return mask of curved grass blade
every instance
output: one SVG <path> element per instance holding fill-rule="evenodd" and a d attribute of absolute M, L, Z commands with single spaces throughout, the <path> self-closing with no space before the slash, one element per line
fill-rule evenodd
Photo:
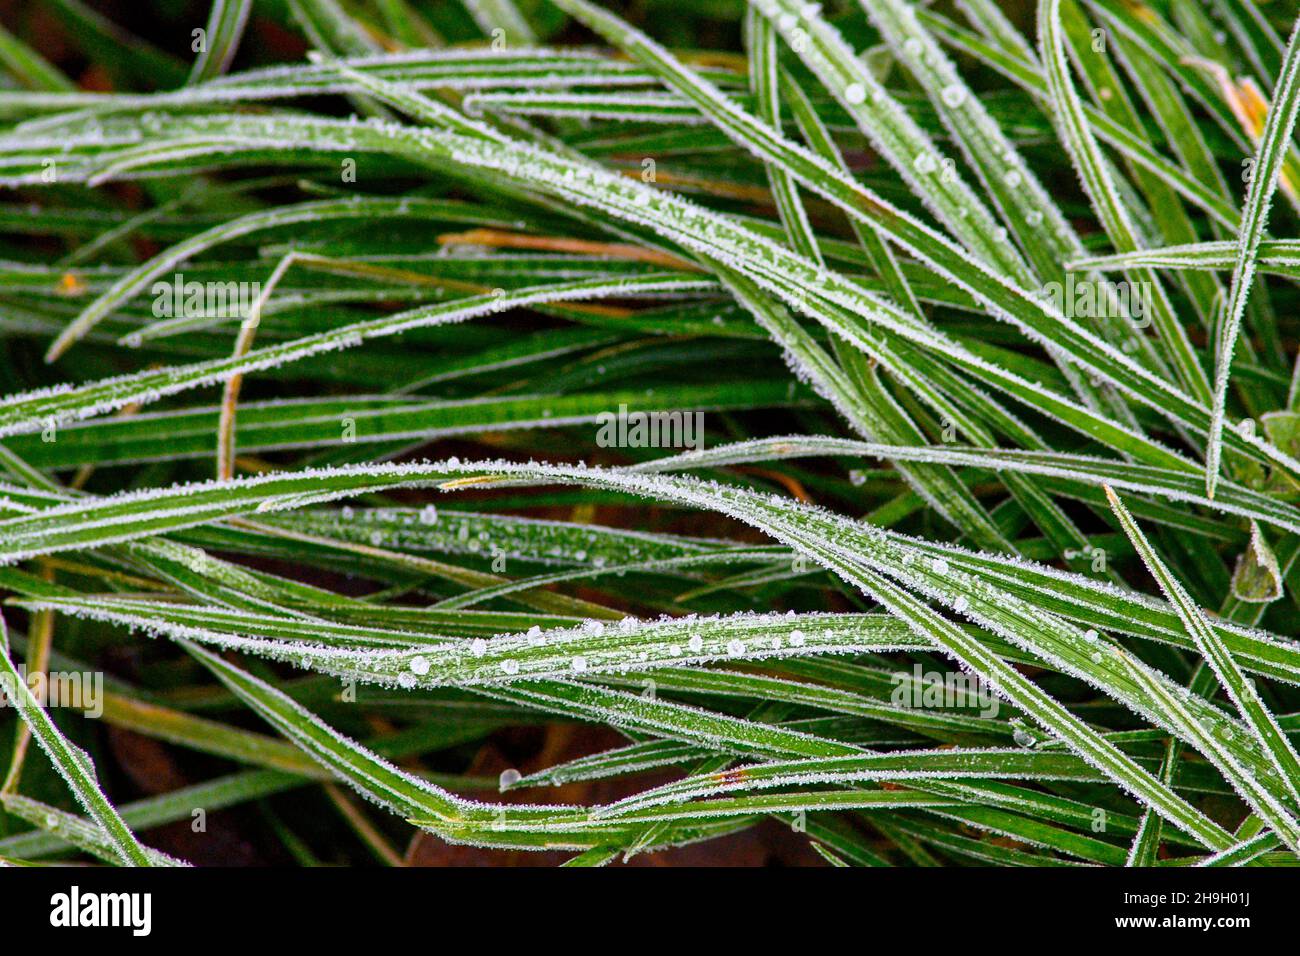
<path fill-rule="evenodd" d="M 90 757 L 65 738 L 32 693 L 23 674 L 16 667 L 11 658 L 8 635 L 3 616 L 0 616 L 0 675 L 4 678 L 5 694 L 13 703 L 35 739 L 48 756 L 75 796 L 103 832 L 103 839 L 120 861 L 131 866 L 154 866 L 157 860 L 138 841 L 101 790 Z"/>
<path fill-rule="evenodd" d="M 1274 717 L 1260 697 L 1252 682 L 1246 678 L 1228 650 L 1206 623 L 1203 613 L 1157 554 L 1118 496 L 1106 486 L 1113 511 L 1167 598 L 1174 605 L 1202 655 L 1268 755 L 1276 774 L 1300 806 L 1300 761 Z M 1294 831 L 1300 834 L 1300 824 Z"/>
<path fill-rule="evenodd" d="M 172 247 L 123 276 L 81 312 L 73 323 L 58 336 L 46 352 L 46 360 L 53 363 L 74 343 L 85 336 L 101 319 L 142 291 L 153 281 L 177 265 L 219 244 L 262 230 L 279 228 L 301 223 L 316 223 L 344 219 L 365 219 L 383 217 L 486 222 L 488 220 L 461 204 L 435 200 L 404 198 L 351 197 L 344 199 L 319 200 L 257 212 L 223 223 Z"/>
<path fill-rule="evenodd" d="M 233 59 L 252 8 L 252 0 L 213 0 L 204 35 L 204 44 L 193 64 L 189 79 L 190 84 L 201 82 L 225 73 Z"/>
<path fill-rule="evenodd" d="M 1224 419 L 1231 366 L 1243 317 L 1255 274 L 1258 249 L 1267 225 L 1272 200 L 1283 165 L 1293 144 L 1292 136 L 1300 110 L 1300 23 L 1299 19 L 1290 39 L 1258 146 L 1237 240 L 1237 256 L 1217 357 L 1212 412 L 1206 454 L 1206 479 L 1207 497 L 1213 498 L 1218 480 Z"/>

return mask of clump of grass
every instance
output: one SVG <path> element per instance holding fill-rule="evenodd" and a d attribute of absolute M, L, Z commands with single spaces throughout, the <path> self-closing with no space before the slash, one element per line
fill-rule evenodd
<path fill-rule="evenodd" d="M 131 865 L 175 865 L 187 853 L 149 832 L 204 809 L 257 805 L 267 858 L 403 864 L 442 844 L 562 852 L 571 865 L 596 865 L 782 823 L 832 865 L 1294 864 L 1300 851 L 1300 601 L 1300 393 L 1295 352 L 1300 200 L 1300 40 L 1282 5 L 1239 0 L 1041 0 L 1014 23 L 1006 4 L 760 0 L 731 8 L 649 3 L 644 24 L 583 0 L 213 2 L 185 58 L 142 18 L 139 39 L 77 0 L 54 3 L 70 43 L 113 87 L 82 90 L 21 23 L 0 35 L 0 221 L 4 400 L 0 407 L 1 670 L 15 702 L 0 859 L 76 854 Z M 148 798 L 104 767 L 132 768 L 77 711 L 161 742 L 195 782 Z M 57 673 L 105 677 L 102 693 L 69 702 L 47 695 Z M 329 807 L 327 821 L 300 833 L 288 807 Z M 282 55 L 266 37 L 302 39 Z"/>

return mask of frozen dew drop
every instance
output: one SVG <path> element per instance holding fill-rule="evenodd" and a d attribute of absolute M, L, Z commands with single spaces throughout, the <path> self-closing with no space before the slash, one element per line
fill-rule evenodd
<path fill-rule="evenodd" d="M 519 672 L 519 664 L 517 660 L 513 659 L 506 659 L 501 662 L 500 667 L 503 672 L 509 675 L 513 675 Z"/>
<path fill-rule="evenodd" d="M 1018 727 L 1013 731 L 1013 740 L 1019 746 L 1027 748 L 1033 747 L 1036 739 L 1029 733 L 1022 728 Z"/>
<path fill-rule="evenodd" d="M 501 772 L 499 779 L 499 786 L 501 791 L 507 790 L 522 779 L 522 774 L 516 768 L 509 768 Z"/>
<path fill-rule="evenodd" d="M 420 523 L 424 525 L 432 525 L 437 523 L 438 518 L 438 514 L 436 506 L 432 504 L 427 504 L 421 510 L 419 514 Z"/>
<path fill-rule="evenodd" d="M 430 662 L 425 656 L 416 656 L 409 662 L 410 669 L 414 674 L 422 676 L 427 674 L 430 669 Z"/>
<path fill-rule="evenodd" d="M 959 108 L 967 100 L 967 89 L 961 84 L 955 83 L 943 88 L 941 92 L 941 97 L 946 106 L 953 109 Z"/>
<path fill-rule="evenodd" d="M 571 662 L 571 668 L 576 673 L 582 673 L 586 671 L 588 666 L 585 657 L 579 655 L 574 657 Z"/>
<path fill-rule="evenodd" d="M 946 575 L 950 569 L 948 563 L 943 557 L 935 557 L 931 559 L 930 565 L 931 569 L 935 574 Z"/>
<path fill-rule="evenodd" d="M 470 649 L 472 654 L 476 657 L 483 657 L 487 649 L 487 644 L 485 640 L 481 638 L 476 638 L 471 642 Z"/>
<path fill-rule="evenodd" d="M 969 602 L 965 595 L 958 595 L 953 603 L 954 610 L 959 613 L 965 612 L 969 606 Z"/>
<path fill-rule="evenodd" d="M 860 83 L 853 83 L 846 88 L 844 92 L 845 100 L 850 104 L 856 105 L 864 103 L 866 99 L 866 89 L 864 85 Z"/>
<path fill-rule="evenodd" d="M 732 639 L 727 645 L 727 650 L 730 655 L 735 656 L 739 656 L 745 652 L 745 644 L 738 639 Z"/>
<path fill-rule="evenodd" d="M 416 676 L 409 672 L 403 672 L 397 676 L 398 685 L 405 689 L 410 689 L 414 687 L 416 683 Z"/>

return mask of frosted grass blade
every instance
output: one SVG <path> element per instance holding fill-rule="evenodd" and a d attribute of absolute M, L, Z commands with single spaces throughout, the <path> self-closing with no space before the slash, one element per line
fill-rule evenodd
<path fill-rule="evenodd" d="M 1283 165 L 1293 144 L 1292 136 L 1300 110 L 1300 20 L 1290 39 L 1258 146 L 1238 236 L 1237 256 L 1217 356 L 1212 413 L 1206 455 L 1206 479 L 1207 497 L 1214 498 L 1219 473 L 1222 436 L 1231 366 L 1242 319 L 1255 275 L 1258 249 L 1268 222 L 1271 203 Z"/>
<path fill-rule="evenodd" d="M 139 843 L 100 788 L 93 765 L 86 753 L 67 740 L 32 693 L 23 674 L 16 668 L 11 657 L 8 634 L 4 621 L 0 616 L 0 672 L 4 679 L 6 697 L 13 703 L 37 742 L 66 782 L 74 795 L 102 831 L 104 841 L 121 862 L 134 866 L 157 866 L 157 858 Z"/>

